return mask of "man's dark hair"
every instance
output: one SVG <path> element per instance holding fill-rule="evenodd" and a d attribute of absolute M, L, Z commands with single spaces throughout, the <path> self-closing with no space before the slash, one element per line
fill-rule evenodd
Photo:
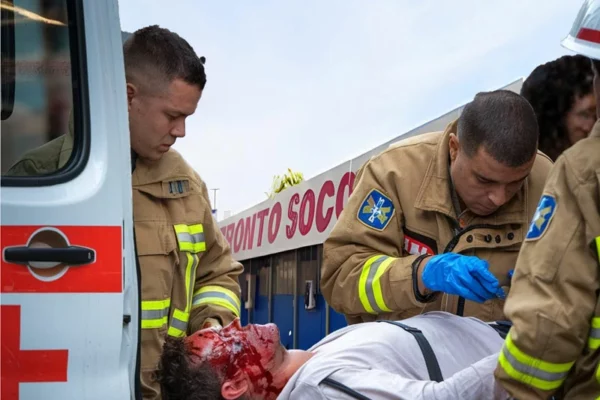
<path fill-rule="evenodd" d="M 221 380 L 211 366 L 206 363 L 191 364 L 190 355 L 183 338 L 176 338 L 168 337 L 163 347 L 163 351 L 160 359 L 156 376 L 161 388 L 161 395 L 164 400 L 221 400 L 225 399 L 221 395 Z"/>
<path fill-rule="evenodd" d="M 521 90 L 521 95 L 529 101 L 536 114 L 540 130 L 539 149 L 553 160 L 557 159 L 562 152 L 572 145 L 568 136 L 566 125 L 566 117 L 577 98 L 592 94 L 593 70 L 587 57 L 580 55 L 566 55 L 559 58 L 537 66 L 525 80 Z"/>
<path fill-rule="evenodd" d="M 200 90 L 204 89 L 206 82 L 206 76 L 204 68 L 205 58 L 199 57 L 189 43 L 177 34 L 167 29 L 153 25 L 136 30 L 125 42 L 123 46 L 125 69 L 127 81 L 148 90 L 159 89 L 176 79 L 180 79 L 191 85 L 196 85 Z"/>
<path fill-rule="evenodd" d="M 482 147 L 497 161 L 508 167 L 518 167 L 531 160 L 537 150 L 539 132 L 535 112 L 527 100 L 518 94 L 507 90 L 498 90 L 478 93 L 472 101 L 464 107 L 457 124 L 458 136 L 461 147 L 470 158 Z"/>

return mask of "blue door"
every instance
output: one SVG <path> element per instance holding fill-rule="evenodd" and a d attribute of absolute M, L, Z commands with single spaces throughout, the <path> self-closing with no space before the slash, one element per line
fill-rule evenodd
<path fill-rule="evenodd" d="M 281 343 L 288 349 L 294 349 L 294 343 L 293 331 L 294 327 L 294 286 L 296 270 L 296 258 L 295 251 L 283 253 L 274 256 L 273 259 L 274 274 L 273 295 L 272 301 L 273 321 L 278 327 L 280 331 Z"/>
<path fill-rule="evenodd" d="M 330 333 L 335 331 L 348 325 L 345 318 L 343 314 L 337 313 L 334 309 L 330 307 Z"/>
<path fill-rule="evenodd" d="M 304 295 L 298 297 L 297 308 L 298 306 L 298 349 L 307 350 L 325 336 L 325 309 L 326 305 L 323 296 L 319 294 L 315 296 L 315 308 L 308 310 L 305 307 L 305 299 Z"/>
<path fill-rule="evenodd" d="M 253 271 L 256 277 L 256 284 L 254 308 L 251 317 L 252 323 L 257 324 L 265 324 L 270 322 L 269 313 L 269 303 L 270 269 L 267 262 L 254 268 L 253 264 Z"/>

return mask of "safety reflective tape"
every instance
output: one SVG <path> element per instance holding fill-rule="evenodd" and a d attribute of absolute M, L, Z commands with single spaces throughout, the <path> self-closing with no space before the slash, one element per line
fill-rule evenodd
<path fill-rule="evenodd" d="M 597 365 L 595 376 L 597 381 L 600 383 L 600 364 L 598 364 L 598 367 Z"/>
<path fill-rule="evenodd" d="M 187 328 L 189 320 L 189 313 L 182 311 L 176 308 L 173 313 L 173 314 L 169 328 L 167 334 L 171 336 L 177 337 L 181 337 L 185 335 Z"/>
<path fill-rule="evenodd" d="M 600 264 L 600 236 L 595 238 L 596 247 L 598 260 Z"/>
<path fill-rule="evenodd" d="M 206 251 L 205 235 L 203 231 L 203 224 L 188 225 L 182 224 L 178 224 L 174 226 L 177 237 L 180 251 L 188 251 L 194 253 Z"/>
<path fill-rule="evenodd" d="M 187 261 L 185 277 L 186 295 L 187 302 L 186 305 L 185 312 L 189 313 L 191 309 L 192 305 L 192 301 L 194 293 L 194 286 L 195 282 L 196 272 L 199 262 L 199 258 L 195 253 L 186 252 L 187 257 Z"/>
<path fill-rule="evenodd" d="M 205 286 L 195 291 L 192 304 L 193 308 L 203 305 L 217 305 L 229 309 L 235 316 L 239 317 L 241 305 L 240 300 L 237 295 L 230 290 L 220 286 Z"/>
<path fill-rule="evenodd" d="M 380 278 L 391 265 L 395 258 L 382 255 L 378 255 L 372 257 L 367 260 L 363 267 L 359 281 L 359 298 L 365 310 L 370 313 L 374 314 L 392 311 L 386 304 L 383 297 Z"/>
<path fill-rule="evenodd" d="M 593 350 L 600 348 L 600 317 L 594 317 L 591 322 L 590 333 L 589 332 L 588 343 L 588 347 Z"/>
<path fill-rule="evenodd" d="M 159 328 L 167 324 L 170 304 L 170 299 L 166 299 L 164 300 L 156 300 L 142 301 L 141 306 L 141 325 L 142 329 L 154 329 Z"/>
<path fill-rule="evenodd" d="M 564 363 L 553 363 L 534 358 L 521 351 L 514 343 L 509 332 L 499 357 L 499 363 L 505 372 L 512 378 L 517 381 L 541 390 L 553 390 L 559 388 L 567 377 L 568 373 L 574 362 Z"/>

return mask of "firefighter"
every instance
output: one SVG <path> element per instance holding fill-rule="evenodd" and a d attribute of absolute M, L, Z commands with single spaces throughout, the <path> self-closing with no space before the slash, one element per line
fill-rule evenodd
<path fill-rule="evenodd" d="M 600 221 L 600 121 L 596 121 L 589 137 L 581 140 L 564 152 L 557 160 L 550 173 L 536 212 L 519 255 L 512 281 L 512 288 L 505 305 L 505 314 L 514 323 L 506 338 L 495 373 L 496 378 L 513 397 L 520 399 L 547 399 L 553 396 L 558 399 L 594 399 L 600 397 L 600 279 L 599 275 Z M 600 0 L 587 0 L 580 10 L 569 34 L 561 43 L 564 47 L 591 58 L 594 71 L 594 94 L 600 97 Z"/>
<path fill-rule="evenodd" d="M 466 106 L 458 119 L 450 123 L 443 132 L 428 133 L 402 140 L 366 162 L 357 173 L 353 192 L 324 246 L 322 273 L 322 291 L 327 302 L 337 311 L 344 314 L 349 324 L 384 319 L 402 319 L 427 311 L 441 310 L 490 321 L 503 319 L 503 298 L 508 290 L 509 276 L 541 194 L 546 176 L 552 164 L 550 159 L 538 151 L 538 127 L 534 110 L 524 98 L 510 91 L 481 92 Z"/>
<path fill-rule="evenodd" d="M 186 41 L 174 33 L 155 25 L 137 30 L 124 44 L 124 54 L 132 161 L 133 208 L 137 256 L 141 273 L 141 382 L 144 399 L 160 399 L 159 386 L 153 377 L 166 335 L 180 337 L 206 327 L 227 325 L 240 315 L 240 291 L 238 276 L 243 270 L 242 265 L 233 259 L 228 245 L 214 219 L 206 186 L 199 176 L 172 147 L 176 139 L 185 137 L 185 119 L 195 112 L 206 82 L 203 61 Z M 38 175 L 56 170 L 67 163 L 73 144 L 73 125 L 71 120 L 69 133 L 25 155 L 11 170 L 11 175 Z"/>

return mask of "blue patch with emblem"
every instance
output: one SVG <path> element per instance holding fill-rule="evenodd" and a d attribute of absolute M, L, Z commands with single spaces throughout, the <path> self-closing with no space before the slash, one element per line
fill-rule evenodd
<path fill-rule="evenodd" d="M 395 208 L 391 200 L 377 189 L 372 189 L 365 198 L 360 207 L 357 214 L 357 218 L 365 225 L 376 230 L 383 231 L 387 226 L 393 215 Z"/>
<path fill-rule="evenodd" d="M 542 237 L 542 236 L 551 222 L 557 206 L 556 199 L 550 195 L 543 195 L 541 198 L 532 220 L 526 236 L 526 240 L 537 240 Z"/>

